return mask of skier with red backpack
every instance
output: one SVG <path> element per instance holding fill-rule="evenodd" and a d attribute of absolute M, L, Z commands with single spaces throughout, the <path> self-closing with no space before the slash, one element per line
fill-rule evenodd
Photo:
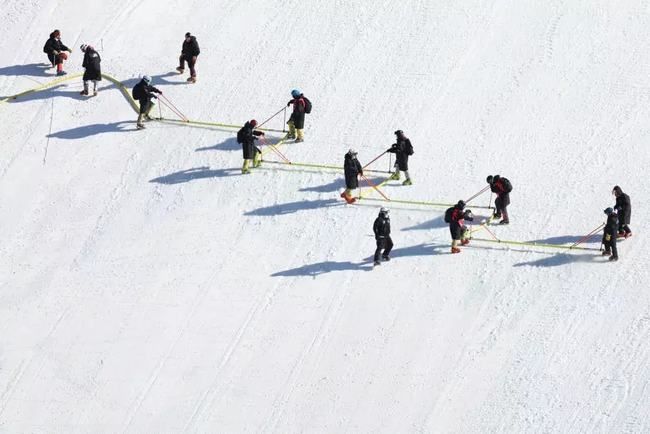
<path fill-rule="evenodd" d="M 64 60 L 67 60 L 68 56 L 65 52 L 71 53 L 71 50 L 61 42 L 61 32 L 58 30 L 54 30 L 50 35 L 43 48 L 43 52 L 47 54 L 49 60 L 53 67 L 56 66 L 57 70 L 57 76 L 65 75 L 66 73 L 63 69 L 63 64 Z"/>
<path fill-rule="evenodd" d="M 510 203 L 510 197 L 509 195 L 512 190 L 512 184 L 508 179 L 499 175 L 489 175 L 486 180 L 490 187 L 490 190 L 497 195 L 495 202 L 495 212 L 492 217 L 496 219 L 502 218 L 503 219 L 498 223 L 504 225 L 509 223 L 509 218 L 507 210 L 507 207 Z"/>
<path fill-rule="evenodd" d="M 311 113 L 312 105 L 310 100 L 298 89 L 294 89 L 291 91 L 292 99 L 287 103 L 287 107 L 293 104 L 293 111 L 287 123 L 289 127 L 289 133 L 287 137 L 289 139 L 295 139 L 295 143 L 299 143 L 304 141 L 304 131 L 303 133 L 305 118 L 305 114 Z"/>
<path fill-rule="evenodd" d="M 469 221 L 473 221 L 473 216 L 471 210 L 465 210 L 466 203 L 461 199 L 455 206 L 447 209 L 445 213 L 444 221 L 449 224 L 450 233 L 452 238 L 451 251 L 452 254 L 456 254 L 462 252 L 458 246 L 459 241 L 462 246 L 469 244 L 470 231 L 465 225 L 465 220 Z"/>
<path fill-rule="evenodd" d="M 402 185 L 413 185 L 408 170 L 408 157 L 414 154 L 413 147 L 409 139 L 404 134 L 403 130 L 398 130 L 394 133 L 397 137 L 396 142 L 387 151 L 387 152 L 396 154 L 395 168 L 395 172 L 391 175 L 389 179 L 394 180 L 400 180 L 400 170 L 405 173 L 406 178 Z"/>

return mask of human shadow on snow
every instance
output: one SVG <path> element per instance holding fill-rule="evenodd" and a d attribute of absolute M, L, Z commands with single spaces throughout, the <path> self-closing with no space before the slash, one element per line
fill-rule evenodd
<path fill-rule="evenodd" d="M 357 262 L 343 261 L 339 262 L 335 261 L 324 261 L 322 262 L 314 263 L 291 269 L 274 273 L 270 276 L 275 277 L 287 277 L 306 276 L 315 277 L 319 275 L 337 271 L 371 271 L 373 268 L 370 261 Z"/>
<path fill-rule="evenodd" d="M 210 151 L 214 150 L 231 151 L 241 150 L 242 146 L 237 142 L 236 138 L 233 137 L 212 146 L 202 147 L 195 149 L 195 152 Z"/>
<path fill-rule="evenodd" d="M 343 178 L 338 178 L 333 181 L 329 183 L 317 186 L 302 187 L 299 191 L 304 192 L 311 192 L 324 193 L 336 191 L 341 190 L 345 188 L 345 182 Z"/>
<path fill-rule="evenodd" d="M 58 97 L 64 97 L 79 100 L 86 99 L 86 97 L 82 97 L 77 89 L 72 89 L 65 91 L 61 89 L 71 87 L 64 83 L 63 83 L 41 91 L 28 93 L 15 99 L 10 100 L 11 103 L 18 103 L 39 100 L 43 100 Z"/>
<path fill-rule="evenodd" d="M 239 168 L 222 169 L 212 170 L 208 166 L 198 167 L 184 170 L 150 180 L 149 183 L 157 183 L 170 185 L 188 182 L 199 179 L 202 179 L 218 177 L 224 177 L 241 175 L 241 169 Z"/>
<path fill-rule="evenodd" d="M 425 230 L 444 228 L 449 226 L 449 224 L 444 222 L 444 216 L 440 216 L 430 220 L 426 221 L 413 226 L 406 227 L 402 229 L 402 231 Z"/>
<path fill-rule="evenodd" d="M 105 133 L 130 131 L 134 128 L 125 128 L 135 123 L 132 121 L 118 121 L 120 122 L 93 124 L 86 125 L 56 132 L 47 135 L 47 137 L 72 140 L 84 138 L 94 135 Z"/>
<path fill-rule="evenodd" d="M 572 244 L 577 242 L 583 239 L 585 235 L 570 236 L 572 235 L 567 235 L 563 236 L 550 237 L 545 239 L 534 240 L 529 242 L 537 243 L 560 244 L 567 244 L 571 243 Z M 595 235 L 585 243 L 600 243 L 602 236 Z"/>
<path fill-rule="evenodd" d="M 557 253 L 557 254 L 532 261 L 518 263 L 513 265 L 515 267 L 529 266 L 534 267 L 552 267 L 566 265 L 579 262 L 588 262 L 586 263 L 602 262 L 599 255 L 593 254 L 577 254 Z"/>
<path fill-rule="evenodd" d="M 54 74 L 48 74 L 47 70 L 53 67 L 48 63 L 32 63 L 28 64 L 8 66 L 0 68 L 0 76 L 40 76 L 45 77 L 50 76 L 54 76 Z"/>
<path fill-rule="evenodd" d="M 251 216 L 268 216 L 292 214 L 301 211 L 310 210 L 335 206 L 341 206 L 344 204 L 340 201 L 335 199 L 324 199 L 322 200 L 305 200 L 269 206 L 246 212 L 244 215 Z"/>

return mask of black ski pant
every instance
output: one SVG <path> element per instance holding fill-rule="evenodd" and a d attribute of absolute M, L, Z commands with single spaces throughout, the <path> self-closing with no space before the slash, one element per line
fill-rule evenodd
<path fill-rule="evenodd" d="M 613 235 L 611 235 L 609 240 L 606 239 L 607 235 L 603 235 L 603 244 L 605 248 L 605 252 L 611 252 L 613 258 L 618 258 L 617 247 L 617 238 L 616 234 Z"/>
<path fill-rule="evenodd" d="M 628 224 L 623 223 L 619 221 L 618 230 L 619 233 L 623 233 L 627 234 L 631 233 L 631 230 Z"/>
<path fill-rule="evenodd" d="M 191 56 L 181 55 L 179 59 L 179 64 L 181 69 L 184 69 L 185 65 L 185 62 L 187 62 L 190 72 L 190 76 L 192 77 L 196 77 L 196 73 L 195 69 L 196 59 L 198 58 Z"/>
<path fill-rule="evenodd" d="M 388 237 L 376 238 L 376 245 L 377 247 L 374 256 L 374 261 L 379 261 L 380 255 L 384 257 L 388 257 L 393 247 L 393 243 L 391 237 L 387 236 Z M 381 253 L 383 249 L 383 254 Z"/>

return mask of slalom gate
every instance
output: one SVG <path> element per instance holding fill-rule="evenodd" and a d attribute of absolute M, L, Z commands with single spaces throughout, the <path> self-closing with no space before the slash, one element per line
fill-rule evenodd
<path fill-rule="evenodd" d="M 503 240 L 496 237 L 488 227 L 492 217 L 471 231 L 472 234 L 483 229 L 491 235 L 493 239 L 470 236 L 472 241 L 491 243 L 506 246 L 519 246 L 554 249 L 569 251 L 597 251 L 601 249 L 579 246 L 594 236 L 605 225 L 602 224 L 572 245 L 547 243 L 531 241 Z M 411 200 L 390 199 L 379 189 L 392 179 L 388 177 L 378 184 L 374 184 L 364 175 L 362 177 L 368 186 L 365 191 L 378 193 L 381 197 L 368 197 L 362 194 L 364 190 L 360 187 L 360 192 L 356 199 L 360 202 L 380 202 L 438 208 L 447 208 L 456 205 L 451 203 Z M 230 131 L 240 129 L 242 125 L 208 121 L 193 120 L 186 117 L 165 97 L 161 95 L 160 102 L 177 115 L 179 119 L 166 118 L 161 116 L 153 119 L 160 122 L 198 128 L 210 128 Z M 338 165 L 291 161 L 277 148 L 286 143 L 289 134 L 285 134 L 277 143 L 262 142 L 266 146 L 262 151 L 263 156 L 275 151 L 282 161 L 262 159 L 264 163 L 317 170 L 342 171 L 343 167 Z M 66 82 L 81 78 L 83 74 L 77 73 L 64 76 L 14 95 L 0 99 L 0 104 L 6 104 L 31 94 L 47 90 Z M 139 107 L 124 84 L 110 75 L 100 74 L 103 78 L 115 85 L 135 112 L 139 114 Z M 387 152 L 383 152 L 364 167 L 364 173 L 392 174 L 388 171 L 365 169 Z M 255 128 L 264 132 L 286 133 L 285 130 L 266 128 Z M 467 203 L 489 189 L 485 187 L 466 201 Z M 472 208 L 494 210 L 493 206 L 472 205 Z M 264 124 L 284 111 L 286 117 L 286 108 L 281 110 L 262 123 Z"/>

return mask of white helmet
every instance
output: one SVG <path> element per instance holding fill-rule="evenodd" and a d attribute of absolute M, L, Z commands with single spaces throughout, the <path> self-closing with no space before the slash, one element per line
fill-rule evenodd
<path fill-rule="evenodd" d="M 379 213 L 382 214 L 387 215 L 389 213 L 389 209 L 385 207 L 381 207 Z"/>
<path fill-rule="evenodd" d="M 142 78 L 143 80 L 146 84 L 150 84 L 152 82 L 152 78 L 150 76 L 146 75 L 145 74 Z"/>
<path fill-rule="evenodd" d="M 358 153 L 355 149 L 351 148 L 348 151 L 349 154 L 352 155 L 357 155 Z"/>

